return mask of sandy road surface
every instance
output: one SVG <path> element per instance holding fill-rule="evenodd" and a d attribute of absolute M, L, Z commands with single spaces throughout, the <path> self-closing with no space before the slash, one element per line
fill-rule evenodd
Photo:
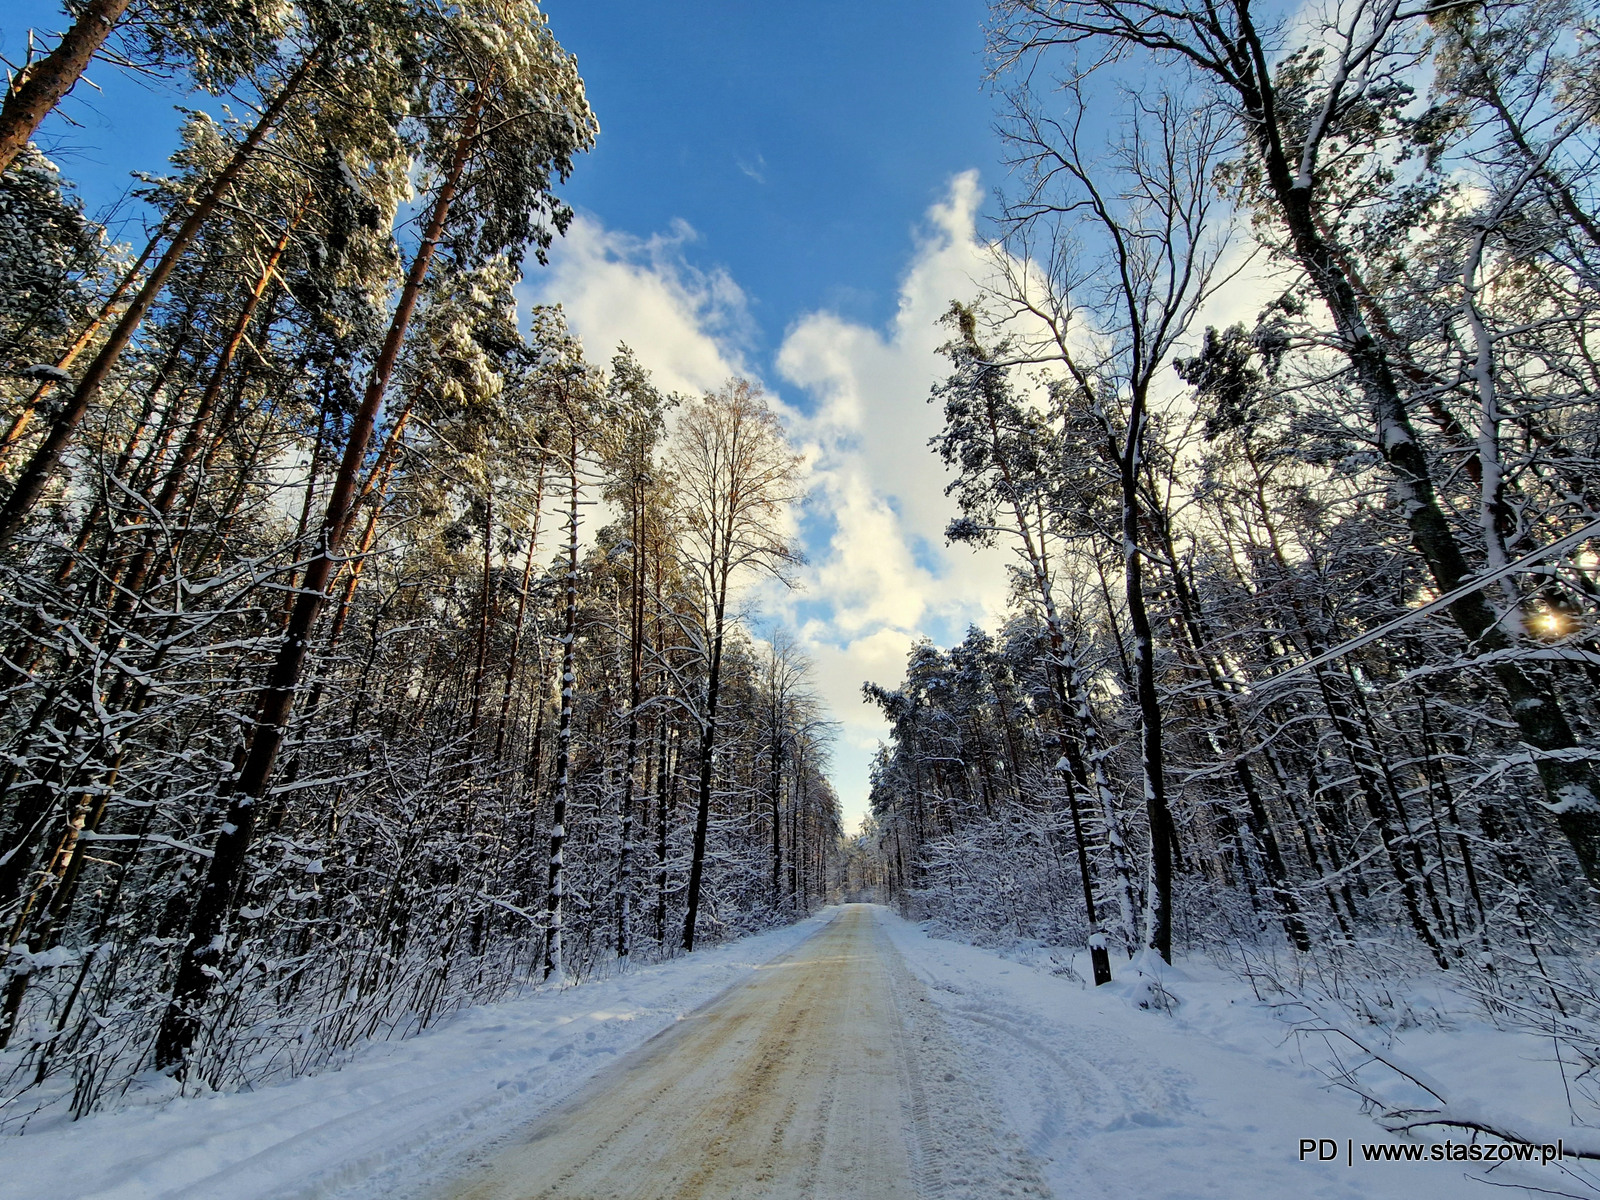
<path fill-rule="evenodd" d="M 754 1197 L 907 1200 L 928 1193 L 926 1104 L 919 1073 L 926 1035 L 907 1036 L 904 968 L 869 906 L 851 906 L 797 949 L 762 967 L 756 978 L 681 1021 L 603 1073 L 529 1131 L 476 1178 L 445 1194 L 455 1200 L 747 1200 Z"/>

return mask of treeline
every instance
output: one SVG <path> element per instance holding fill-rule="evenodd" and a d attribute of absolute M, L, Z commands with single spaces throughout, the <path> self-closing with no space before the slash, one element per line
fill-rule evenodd
<path fill-rule="evenodd" d="M 1566 1014 L 1595 1010 L 1593 985 L 1576 981 L 1594 934 L 1600 849 L 1594 738 L 1600 711 L 1597 299 L 1595 46 L 1584 7 L 1557 2 L 1413 7 L 1361 2 L 1279 21 L 1248 1 L 1157 8 L 1130 0 L 1000 0 L 990 46 L 1014 168 L 993 275 L 976 303 L 952 308 L 940 452 L 960 511 L 949 537 L 1015 550 L 1014 616 L 950 649 L 917 646 L 899 688 L 868 688 L 894 726 L 874 778 L 875 847 L 890 884 L 917 909 L 998 930 L 1090 944 L 1102 980 L 1125 950 L 1266 940 L 1303 953 L 1395 941 L 1419 957 Z M 1255 317 L 1223 328 L 1212 314 L 1224 305 Z"/>
<path fill-rule="evenodd" d="M 754 640 L 736 620 L 740 582 L 793 561 L 785 535 L 799 464 L 760 393 L 739 380 L 700 398 L 665 397 L 625 347 L 604 370 L 587 361 L 556 308 L 518 314 L 513 287 L 572 217 L 554 192 L 597 133 L 575 65 L 529 0 L 197 4 L 87 3 L 58 49 L 16 75 L 0 116 L 0 495 L 0 1121 L 18 1128 L 45 1106 L 80 1115 L 120 1095 L 143 1070 L 219 1088 L 320 1067 L 362 1038 L 412 1032 L 463 1004 L 793 916 L 824 896 L 839 833 L 837 802 L 826 780 L 828 732 L 792 647 Z M 29 137 L 95 53 L 229 96 L 234 117 L 190 113 L 171 172 L 145 184 L 152 225 L 144 247 L 114 245 Z"/>

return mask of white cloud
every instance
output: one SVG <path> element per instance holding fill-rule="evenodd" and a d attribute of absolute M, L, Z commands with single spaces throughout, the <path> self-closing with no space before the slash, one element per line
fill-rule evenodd
<path fill-rule="evenodd" d="M 949 334 L 936 323 L 952 301 L 973 299 L 988 259 L 974 228 L 981 195 L 975 171 L 954 177 L 945 198 L 931 207 L 913 248 L 893 320 L 880 330 L 825 311 L 807 314 L 790 328 L 777 356 L 778 374 L 805 397 L 800 404 L 772 396 L 806 458 L 812 492 L 806 507 L 807 556 L 800 592 L 765 585 L 750 597 L 753 607 L 786 625 L 815 665 L 815 685 L 842 730 L 833 772 L 850 828 L 865 813 L 872 751 L 888 730 L 875 709 L 861 700 L 861 684 L 869 679 L 892 687 L 902 677 L 907 652 L 916 637 L 959 638 L 968 622 L 986 620 L 1001 609 L 1007 582 L 1000 553 L 944 547 L 943 528 L 955 510 L 942 491 L 948 478 L 927 441 L 941 429 L 942 415 L 927 398 L 945 368 L 937 350 Z M 683 257 L 693 232 L 681 224 L 668 234 L 642 240 L 607 230 L 592 218 L 582 216 L 552 254 L 551 269 L 528 276 L 527 298 L 562 303 L 571 326 L 598 361 L 625 340 L 666 389 L 701 391 L 719 386 L 731 373 L 755 377 L 744 356 L 750 320 L 744 294 L 726 272 L 696 270 Z"/>
<path fill-rule="evenodd" d="M 719 387 L 730 375 L 750 373 L 742 362 L 751 327 L 746 297 L 726 271 L 700 271 L 686 261 L 682 248 L 698 237 L 688 224 L 676 221 L 670 232 L 642 239 L 606 229 L 593 217 L 579 215 L 566 236 L 552 247 L 548 269 L 529 264 L 522 291 L 529 301 L 562 304 L 571 329 L 583 339 L 590 360 L 605 363 L 621 342 L 627 342 L 664 390 L 695 393 Z"/>
<path fill-rule="evenodd" d="M 940 465 L 925 444 L 942 426 L 942 415 L 928 402 L 929 390 L 944 372 L 937 349 L 949 336 L 937 323 L 952 300 L 972 300 L 987 269 L 986 248 L 975 238 L 974 223 L 981 199 L 976 172 L 967 172 L 953 179 L 948 198 L 932 207 L 901 289 L 897 314 L 882 332 L 824 312 L 807 315 L 790 330 L 777 359 L 780 373 L 812 394 L 818 405 L 807 432 L 816 438 L 822 451 L 831 456 L 859 454 L 880 494 L 894 498 L 911 527 L 919 533 L 939 532 L 949 515 Z"/>
<path fill-rule="evenodd" d="M 976 171 L 953 178 L 947 197 L 929 210 L 902 284 L 896 315 L 885 329 L 875 329 L 826 312 L 812 313 L 793 325 L 778 354 L 778 370 L 813 401 L 794 428 L 810 459 L 817 484 L 810 507 L 835 530 L 827 546 L 816 547 L 801 608 L 807 612 L 820 601 L 830 616 L 805 621 L 798 632 L 816 664 L 819 688 L 843 727 L 836 782 L 850 819 L 863 814 L 872 748 L 888 732 L 878 713 L 861 699 L 860 684 L 869 679 L 892 687 L 902 677 L 907 650 L 916 636 L 959 637 L 966 623 L 993 615 L 1002 607 L 1007 580 L 999 553 L 945 548 L 942 531 L 955 509 L 942 492 L 948 477 L 928 442 L 942 427 L 942 414 L 927 398 L 946 367 L 937 350 L 949 335 L 937 322 L 953 300 L 971 300 L 988 265 L 987 248 L 975 235 L 975 221 L 981 198 Z"/>
<path fill-rule="evenodd" d="M 765 170 L 767 165 L 763 156 L 757 152 L 753 161 L 742 157 L 736 158 L 736 165 L 742 173 L 759 184 L 766 184 Z"/>

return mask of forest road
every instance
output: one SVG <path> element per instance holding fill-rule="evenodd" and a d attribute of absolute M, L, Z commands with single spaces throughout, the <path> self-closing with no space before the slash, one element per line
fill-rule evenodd
<path fill-rule="evenodd" d="M 931 1035 L 909 1032 L 933 1014 L 911 994 L 917 988 L 868 905 L 850 905 L 798 948 L 760 968 L 756 977 L 686 1017 L 590 1081 L 581 1091 L 525 1132 L 480 1175 L 440 1195 L 453 1200 L 813 1200 L 911 1200 L 940 1191 L 937 1171 L 925 1172 L 929 1124 L 918 1070 L 942 1056 L 918 1053 Z"/>

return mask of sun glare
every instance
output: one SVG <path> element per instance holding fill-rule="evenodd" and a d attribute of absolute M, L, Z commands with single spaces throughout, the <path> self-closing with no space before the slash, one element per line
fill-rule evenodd
<path fill-rule="evenodd" d="M 1547 611 L 1534 619 L 1533 623 L 1538 632 L 1549 637 L 1561 637 L 1569 630 L 1569 623 L 1564 614 L 1556 611 Z"/>

